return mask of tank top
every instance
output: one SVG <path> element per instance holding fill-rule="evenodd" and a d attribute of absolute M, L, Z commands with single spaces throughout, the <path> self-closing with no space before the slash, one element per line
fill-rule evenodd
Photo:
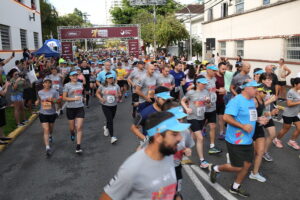
<path fill-rule="evenodd" d="M 285 76 L 286 73 L 283 66 L 279 66 L 277 70 L 277 73 L 278 81 L 287 81 L 285 80 L 287 79 L 282 77 Z"/>
<path fill-rule="evenodd" d="M 257 112 L 257 116 L 260 117 L 263 115 L 263 112 L 265 108 L 264 100 L 263 99 L 261 104 L 258 99 L 255 97 L 256 101 L 257 101 L 258 107 L 256 108 Z"/>

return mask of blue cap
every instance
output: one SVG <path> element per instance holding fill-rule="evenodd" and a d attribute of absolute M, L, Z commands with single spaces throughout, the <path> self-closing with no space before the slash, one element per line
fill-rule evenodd
<path fill-rule="evenodd" d="M 98 61 L 98 64 L 103 64 L 103 62 L 102 61 Z"/>
<path fill-rule="evenodd" d="M 170 94 L 170 92 L 166 91 L 168 92 L 163 92 L 155 94 L 155 96 L 161 98 L 165 100 L 173 98 Z"/>
<path fill-rule="evenodd" d="M 77 70 L 81 70 L 81 68 L 77 66 L 73 69 Z"/>
<path fill-rule="evenodd" d="M 108 78 L 114 78 L 114 75 L 112 74 L 108 74 L 104 77 L 107 79 Z"/>
<path fill-rule="evenodd" d="M 188 116 L 186 115 L 188 114 L 184 113 L 183 107 L 181 106 L 177 106 L 179 107 L 175 107 L 168 110 L 168 112 L 169 112 L 175 115 L 176 119 L 181 119 Z"/>
<path fill-rule="evenodd" d="M 147 133 L 149 137 L 153 136 L 158 133 L 162 133 L 168 130 L 172 131 L 179 132 L 183 131 L 189 128 L 190 126 L 190 124 L 188 123 L 181 123 L 177 120 L 175 116 L 174 116 L 160 123 L 154 127 L 150 129 L 147 130 Z"/>
<path fill-rule="evenodd" d="M 199 78 L 198 80 L 197 78 L 197 83 L 206 84 L 208 84 L 208 82 L 206 78 Z"/>
<path fill-rule="evenodd" d="M 258 84 L 256 81 L 252 80 L 254 81 L 251 81 L 239 87 L 242 89 L 246 88 L 247 87 L 258 87 L 262 84 Z"/>
<path fill-rule="evenodd" d="M 213 66 L 207 66 L 206 70 L 207 69 L 214 70 L 214 71 L 218 71 L 218 67 L 215 65 L 211 65 Z"/>
<path fill-rule="evenodd" d="M 72 71 L 71 73 L 70 71 L 70 76 L 77 75 L 78 75 L 77 71 Z"/>
<path fill-rule="evenodd" d="M 260 71 L 256 71 L 254 74 L 254 75 L 266 73 L 265 72 L 264 70 L 258 70 Z"/>

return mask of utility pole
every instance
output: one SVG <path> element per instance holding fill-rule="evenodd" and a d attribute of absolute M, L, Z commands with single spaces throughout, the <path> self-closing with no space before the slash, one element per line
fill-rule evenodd
<path fill-rule="evenodd" d="M 156 15 L 156 4 L 154 4 L 154 13 L 153 11 L 154 19 L 154 31 L 153 35 L 154 39 L 154 56 L 156 59 L 156 45 L 157 47 L 156 40 L 156 20 L 157 22 Z"/>
<path fill-rule="evenodd" d="M 192 60 L 192 54 L 193 56 L 192 52 L 193 54 L 192 50 L 193 52 L 192 47 L 192 17 L 190 9 L 188 8 L 188 4 L 186 7 L 189 13 L 190 19 L 190 39 L 189 44 L 190 42 L 189 47 L 189 60 Z"/>

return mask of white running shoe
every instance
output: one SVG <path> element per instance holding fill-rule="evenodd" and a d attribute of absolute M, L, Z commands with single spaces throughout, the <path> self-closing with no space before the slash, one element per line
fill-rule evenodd
<path fill-rule="evenodd" d="M 251 172 L 249 176 L 250 179 L 256 180 L 260 182 L 265 182 L 266 180 L 266 178 L 262 176 L 258 173 L 257 174 L 253 174 L 253 172 Z"/>
<path fill-rule="evenodd" d="M 115 144 L 113 143 L 117 142 L 118 139 L 117 138 L 113 136 L 112 138 L 111 136 L 111 144 Z"/>
<path fill-rule="evenodd" d="M 109 131 L 106 126 L 103 127 L 104 131 L 104 136 L 107 136 L 105 137 L 109 136 Z"/>

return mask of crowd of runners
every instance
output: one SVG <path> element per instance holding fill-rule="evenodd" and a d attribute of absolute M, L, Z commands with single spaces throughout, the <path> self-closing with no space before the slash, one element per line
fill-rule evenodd
<path fill-rule="evenodd" d="M 181 162 L 184 156 L 190 156 L 194 146 L 199 158 L 199 166 L 204 169 L 208 168 L 211 181 L 215 184 L 219 173 L 227 171 L 237 173 L 229 192 L 245 197 L 250 196 L 245 190 L 241 189 L 241 184 L 246 177 L 265 183 L 266 179 L 259 173 L 262 159 L 272 163 L 273 159 L 269 152 L 272 142 L 276 148 L 284 148 L 286 145 L 296 150 L 300 149 L 296 141 L 300 133 L 300 77 L 291 77 L 291 87 L 286 94 L 286 79 L 291 72 L 281 58 L 278 66 L 269 65 L 264 68 L 255 68 L 250 75 L 251 65 L 240 58 L 233 65 L 225 59 L 221 58 L 200 63 L 188 61 L 183 57 L 177 57 L 161 54 L 155 58 L 147 56 L 135 57 L 120 53 L 105 51 L 105 53 L 95 52 L 89 52 L 78 54 L 74 60 L 69 60 L 39 57 L 26 60 L 26 66 L 32 66 L 39 74 L 39 81 L 34 84 L 36 93 L 35 106 L 39 107 L 39 119 L 43 129 L 43 138 L 48 158 L 52 155 L 51 147 L 53 140 L 53 130 L 56 118 L 65 113 L 69 123 L 70 140 L 76 142 L 75 153 L 79 154 L 83 153 L 82 145 L 85 110 L 89 108 L 91 98 L 97 98 L 101 104 L 102 111 L 105 117 L 104 135 L 110 138 L 111 144 L 117 144 L 118 138 L 114 131 L 115 123 L 114 119 L 119 105 L 124 101 L 132 101 L 132 115 L 133 121 L 130 130 L 137 138 L 137 151 L 124 162 L 116 175 L 104 189 L 100 199 L 183 199 L 181 192 L 182 175 L 181 168 Z M 14 67 L 7 75 L 6 80 L 1 80 L 0 95 L 4 96 L 8 88 L 11 88 L 11 101 L 16 109 L 23 108 L 23 90 L 26 77 L 20 77 L 20 69 Z M 213 164 L 204 156 L 204 152 L 213 155 L 222 153 L 221 149 L 215 144 L 216 139 L 223 140 L 226 145 L 228 162 L 224 164 Z M 287 144 L 283 144 L 281 140 L 294 123 L 295 129 Z M 274 119 L 279 120 L 283 119 L 283 125 L 280 131 L 275 129 Z M 5 110 L 1 109 L 1 120 L 0 127 L 5 126 Z M 11 139 L 1 135 L 1 143 Z M 209 148 L 205 149 L 204 140 L 209 140 Z M 18 120 L 19 126 L 27 122 Z M 7 64 L 1 59 L 1 66 Z"/>

